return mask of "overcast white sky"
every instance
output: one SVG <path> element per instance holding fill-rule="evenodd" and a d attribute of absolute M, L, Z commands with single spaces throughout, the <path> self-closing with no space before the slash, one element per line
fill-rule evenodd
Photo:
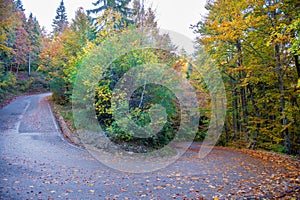
<path fill-rule="evenodd" d="M 187 36 L 193 39 L 194 35 L 189 28 L 190 24 L 194 24 L 198 22 L 205 13 L 204 4 L 205 6 L 205 0 L 145 0 L 147 5 L 151 5 L 156 10 L 159 26 L 164 29 L 169 29 L 178 32 Z M 45 26 L 48 32 L 51 28 L 52 21 L 56 14 L 56 10 L 61 0 L 22 0 L 23 5 L 26 11 L 27 17 L 31 11 L 35 17 L 36 16 L 41 25 L 41 26 Z M 90 9 L 95 7 L 91 4 L 97 0 L 64 0 L 69 21 L 74 18 L 75 12 L 79 7 L 83 7 L 85 9 Z"/>
<path fill-rule="evenodd" d="M 158 20 L 158 24 L 160 28 L 170 30 L 182 34 L 192 40 L 195 38 L 193 31 L 189 28 L 191 24 L 196 24 L 201 18 L 201 16 L 204 16 L 206 11 L 204 7 L 206 0 L 145 0 L 146 7 L 149 6 L 156 10 L 156 15 Z M 45 26 L 48 32 L 52 30 L 52 22 L 56 14 L 56 10 L 59 5 L 61 0 L 22 0 L 23 6 L 25 10 L 27 17 L 31 11 L 39 22 L 41 26 Z M 91 2 L 96 2 L 96 0 L 64 0 L 64 2 L 69 21 L 74 18 L 76 10 L 80 7 L 82 7 L 86 10 L 95 8 L 94 7 Z M 177 36 L 177 40 L 181 41 L 185 41 L 184 44 L 185 45 L 177 44 L 179 46 L 187 46 L 183 48 L 185 48 L 189 53 L 193 45 L 193 44 L 186 42 L 186 38 Z"/>

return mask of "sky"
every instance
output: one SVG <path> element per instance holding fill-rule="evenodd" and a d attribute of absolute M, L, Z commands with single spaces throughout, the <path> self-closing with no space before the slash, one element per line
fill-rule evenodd
<path fill-rule="evenodd" d="M 193 40 L 195 37 L 192 30 L 189 28 L 191 24 L 195 24 L 205 15 L 206 11 L 204 7 L 206 0 L 145 0 L 146 7 L 151 6 L 156 12 L 159 27 L 163 29 L 171 30 L 171 31 L 182 34 L 182 38 Z M 56 15 L 56 10 L 59 5 L 61 0 L 22 0 L 23 6 L 25 10 L 26 15 L 29 16 L 29 13 L 32 12 L 39 22 L 41 26 L 45 26 L 48 32 L 52 30 L 52 26 L 51 25 L 53 20 Z M 97 0 L 64 0 L 64 2 L 69 21 L 74 18 L 76 10 L 80 7 L 82 7 L 86 10 L 95 8 L 91 3 Z"/>

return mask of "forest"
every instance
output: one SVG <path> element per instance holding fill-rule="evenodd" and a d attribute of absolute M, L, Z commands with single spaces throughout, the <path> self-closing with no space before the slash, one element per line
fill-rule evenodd
<path fill-rule="evenodd" d="M 156 149 L 169 143 L 178 129 L 180 106 L 173 92 L 158 85 L 145 84 L 133 93 L 130 103 L 130 115 L 141 128 L 150 123 L 149 110 L 152 104 L 158 104 L 165 108 L 167 120 L 162 129 L 155 137 L 141 138 L 136 137 L 129 131 L 124 131 L 112 116 L 113 109 L 112 102 L 114 88 L 125 72 L 137 65 L 152 67 L 151 63 L 164 62 L 171 68 L 184 74 L 186 79 L 192 84 L 197 92 L 208 93 L 209 89 L 203 81 L 202 75 L 193 70 L 193 63 L 200 63 L 204 70 L 210 70 L 210 64 L 206 59 L 208 55 L 221 74 L 226 92 L 227 106 L 225 123 L 216 145 L 233 147 L 264 150 L 296 155 L 300 155 L 300 37 L 300 3 L 293 0 L 208 0 L 206 4 L 207 14 L 199 18 L 197 24 L 190 24 L 197 38 L 195 44 L 196 51 L 193 55 L 189 55 L 172 43 L 169 35 L 160 33 L 154 8 L 145 8 L 141 0 L 97 0 L 94 4 L 94 9 L 85 11 L 82 7 L 77 10 L 74 19 L 68 20 L 63 0 L 59 4 L 52 25 L 54 30 L 49 34 L 41 26 L 33 13 L 26 17 L 21 0 L 0 0 L 0 56 L 0 101 L 4 101 L 6 97 L 18 91 L 22 92 L 35 88 L 34 92 L 50 90 L 53 94 L 52 100 L 62 109 L 67 120 L 71 121 L 70 125 L 72 130 L 76 129 L 71 108 L 74 97 L 73 91 L 79 71 L 91 62 L 101 64 L 100 55 L 94 56 L 97 49 L 113 51 L 122 49 L 118 36 L 136 29 L 145 32 L 145 27 L 151 27 L 151 40 L 158 42 L 161 49 L 146 49 L 130 52 L 113 61 L 107 69 L 103 66 L 91 73 L 100 74 L 103 78 L 97 82 L 85 82 L 86 86 L 94 87 L 96 92 L 89 94 L 93 99 L 93 106 L 98 122 L 112 140 L 117 143 L 132 143 Z M 210 122 L 211 99 L 208 98 L 206 106 L 202 107 L 198 129 L 194 139 L 203 142 Z M 137 34 L 132 37 L 127 44 L 133 45 L 137 42 L 150 42 L 141 40 Z M 114 41 L 108 49 L 106 41 Z M 189 134 L 187 129 L 187 139 Z"/>

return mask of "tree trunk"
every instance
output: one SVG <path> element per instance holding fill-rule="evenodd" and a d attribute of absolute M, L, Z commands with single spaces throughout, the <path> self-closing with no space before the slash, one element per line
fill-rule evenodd
<path fill-rule="evenodd" d="M 138 107 L 139 108 L 141 108 L 144 98 L 144 95 L 146 87 L 147 80 L 145 80 L 144 84 L 143 89 L 140 100 Z"/>
<path fill-rule="evenodd" d="M 246 92 L 246 88 L 244 87 L 242 88 L 241 89 L 241 93 L 242 107 L 243 115 L 244 129 L 246 137 L 246 141 L 249 142 L 248 127 L 248 114 L 247 103 Z"/>
<path fill-rule="evenodd" d="M 240 122 L 239 123 L 239 128 L 241 133 L 244 132 L 246 137 L 247 142 L 249 142 L 248 127 L 248 114 L 247 107 L 246 90 L 246 86 L 241 86 L 240 91 L 240 100 L 241 108 L 240 113 L 243 115 L 239 115 Z M 241 68 L 243 65 L 242 49 L 242 45 L 240 40 L 237 40 L 236 42 L 237 56 L 238 54 L 237 64 L 238 68 Z M 246 77 L 246 75 L 244 71 L 240 71 L 239 75 L 241 83 L 242 82 L 243 82 Z"/>
<path fill-rule="evenodd" d="M 276 66 L 276 70 L 278 74 L 278 83 L 280 95 L 280 110 L 282 118 L 282 125 L 284 129 L 283 133 L 285 138 L 285 148 L 288 154 L 290 154 L 290 136 L 287 128 L 284 127 L 287 126 L 288 122 L 286 117 L 285 114 L 285 104 L 284 93 L 283 76 L 281 66 L 280 52 L 280 48 L 278 44 L 276 44 L 275 47 Z"/>
<path fill-rule="evenodd" d="M 225 115 L 224 127 L 225 131 L 226 142 L 227 144 L 230 139 L 230 131 L 227 125 L 226 121 L 226 117 Z M 224 100 L 222 97 L 222 110 L 224 110 Z"/>
<path fill-rule="evenodd" d="M 17 65 L 16 74 L 18 74 L 20 64 L 18 63 Z"/>
<path fill-rule="evenodd" d="M 232 112 L 232 118 L 233 128 L 234 132 L 233 139 L 236 140 L 237 132 L 237 126 L 236 111 L 237 113 L 236 106 L 236 90 L 232 79 L 230 79 L 231 86 L 232 90 L 231 96 Z"/>
<path fill-rule="evenodd" d="M 242 114 L 243 119 L 241 121 L 244 123 L 239 125 L 241 126 L 242 124 L 244 132 L 246 137 L 246 141 L 249 142 L 248 127 L 248 115 L 247 106 L 246 91 L 246 87 L 244 86 L 243 85 L 240 89 L 241 100 L 242 110 L 241 108 Z M 242 67 L 243 60 L 242 57 L 242 45 L 240 41 L 241 40 L 237 40 L 236 45 L 238 57 L 237 62 L 238 67 Z M 242 71 L 240 73 L 240 80 L 243 81 L 246 77 L 245 73 L 246 72 Z"/>
<path fill-rule="evenodd" d="M 252 86 L 248 86 L 248 87 L 250 94 L 251 101 L 253 106 L 255 110 L 255 114 L 258 120 L 260 121 L 261 119 L 261 115 L 259 109 L 256 104 L 255 99 L 254 101 L 254 96 L 252 88 Z M 257 138 L 260 131 L 260 123 L 256 123 L 256 129 L 253 135 L 253 139 L 251 140 L 251 144 L 249 146 L 250 149 L 254 149 L 256 144 Z"/>
<path fill-rule="evenodd" d="M 29 51 L 28 65 L 28 76 L 32 75 L 31 74 L 31 55 Z"/>
<path fill-rule="evenodd" d="M 300 79 L 300 69 L 299 56 L 298 55 L 294 55 L 295 63 L 296 68 L 298 76 L 298 79 Z"/>

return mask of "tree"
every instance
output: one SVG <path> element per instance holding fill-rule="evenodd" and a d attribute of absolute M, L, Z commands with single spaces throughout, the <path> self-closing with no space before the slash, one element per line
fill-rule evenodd
<path fill-rule="evenodd" d="M 29 37 L 29 41 L 28 64 L 28 73 L 30 76 L 30 71 L 33 70 L 37 69 L 37 64 L 38 58 L 41 47 L 42 40 L 41 29 L 39 24 L 35 17 L 34 18 L 31 12 L 25 26 L 25 27 Z"/>
<path fill-rule="evenodd" d="M 297 148 L 297 143 L 290 144 L 290 141 L 298 141 L 299 126 L 299 101 L 297 98 L 297 64 L 292 62 L 294 56 L 289 49 L 292 45 L 293 38 L 297 32 L 295 28 L 290 29 L 288 28 L 293 21 L 297 23 L 299 9 L 290 2 L 280 1 L 233 1 L 217 0 L 212 2 L 208 2 L 207 7 L 209 13 L 204 20 L 199 22 L 196 26 L 196 31 L 200 34 L 199 38 L 199 42 L 216 62 L 218 67 L 223 74 L 228 93 L 229 107 L 230 112 L 226 121 L 226 127 L 229 127 L 231 133 L 227 133 L 227 139 L 229 143 L 232 139 L 240 142 L 241 146 L 245 145 L 252 149 L 256 146 L 266 148 L 275 148 L 289 153 Z"/>
<path fill-rule="evenodd" d="M 157 29 L 157 22 L 155 14 L 155 12 L 150 6 L 145 12 L 144 2 L 141 3 L 140 0 L 134 0 L 133 5 L 132 14 L 132 18 L 136 27 L 149 27 Z"/>
<path fill-rule="evenodd" d="M 110 9 L 119 13 L 124 17 L 128 17 L 131 11 L 131 10 L 128 6 L 131 1 L 132 0 L 98 0 L 94 3 L 93 4 L 94 6 L 98 6 L 97 8 L 90 10 L 88 10 L 88 14 L 91 13 L 96 13 L 94 14 L 100 13 L 106 10 Z"/>
<path fill-rule="evenodd" d="M 11 34 L 14 30 L 14 25 L 15 17 L 13 14 L 13 9 L 14 5 L 12 0 L 0 0 L 0 34 L 1 32 L 0 41 L 0 92 L 2 92 L 3 82 L 5 81 L 1 80 L 6 76 L 10 63 L 10 60 L 12 56 L 12 51 L 11 38 Z"/>
<path fill-rule="evenodd" d="M 39 56 L 39 60 L 40 60 L 39 64 L 38 71 L 44 72 L 47 76 L 47 80 L 49 81 L 51 91 L 53 92 L 53 96 L 55 100 L 59 103 L 60 103 L 64 104 L 65 102 L 64 98 L 65 84 L 63 80 L 63 71 L 62 71 L 66 61 L 66 57 L 65 53 L 63 49 L 63 45 L 62 34 L 61 35 L 57 35 L 50 39 L 49 37 L 44 39 L 43 46 L 43 47 Z"/>
<path fill-rule="evenodd" d="M 25 29 L 24 21 L 26 23 L 26 17 L 23 11 L 24 11 L 21 1 L 15 1 L 8 0 L 1 1 L 1 6 L 0 10 L 1 14 L 1 29 L 0 27 L 1 33 L 0 41 L 1 53 L 1 67 L 2 65 L 6 66 L 5 70 L 8 71 L 8 70 L 12 71 L 14 66 L 16 66 L 16 71 L 18 71 L 20 66 L 25 64 L 25 61 L 23 57 L 24 53 L 26 53 L 28 48 L 28 35 Z"/>
<path fill-rule="evenodd" d="M 29 41 L 28 34 L 26 30 L 26 21 L 27 21 L 21 1 L 16 1 L 15 3 L 14 1 L 14 6 L 12 12 L 13 17 L 14 15 L 14 22 L 13 29 L 10 33 L 9 36 L 10 44 L 9 44 L 12 48 L 11 53 L 12 57 L 10 60 L 10 70 L 12 71 L 14 65 L 15 69 L 13 69 L 17 72 L 25 65 L 27 61 L 27 57 L 29 49 Z"/>
<path fill-rule="evenodd" d="M 13 1 L 11 0 L 1 0 L 0 3 L 0 30 L 1 34 L 0 39 L 1 61 L 1 62 L 3 62 L 4 56 L 10 54 L 11 48 L 11 47 L 9 44 L 9 36 L 12 31 L 13 31 L 14 27 L 14 23 L 13 6 Z M 1 64 L 2 65 L 3 63 L 1 63 Z"/>
<path fill-rule="evenodd" d="M 27 63 L 28 54 L 30 51 L 30 49 L 28 47 L 30 42 L 29 42 L 28 38 L 28 34 L 24 28 L 21 27 L 16 29 L 16 36 L 14 46 L 13 45 L 14 51 L 14 60 L 16 64 L 16 70 L 18 74 L 19 69 Z"/>
<path fill-rule="evenodd" d="M 56 14 L 55 19 L 54 19 L 52 24 L 53 28 L 53 32 L 56 34 L 60 34 L 64 32 L 68 25 L 66 10 L 64 4 L 63 0 L 61 0 L 60 4 L 56 11 Z"/>
<path fill-rule="evenodd" d="M 16 0 L 15 4 L 16 2 L 16 6 L 17 10 L 22 12 L 26 10 L 23 8 L 23 4 L 22 4 L 21 0 Z"/>
<path fill-rule="evenodd" d="M 40 54 L 40 61 L 39 70 L 44 72 L 48 74 L 48 78 L 50 82 L 51 89 L 54 94 L 54 97 L 56 101 L 62 104 L 68 104 L 72 89 L 72 80 L 76 74 L 77 69 L 77 65 L 81 57 L 84 50 L 83 49 L 87 44 L 87 43 L 95 38 L 95 29 L 91 22 L 90 17 L 85 14 L 84 10 L 81 8 L 75 12 L 75 18 L 70 25 L 70 26 L 65 29 L 63 33 L 55 35 L 51 38 L 46 38 L 43 49 Z"/>
<path fill-rule="evenodd" d="M 94 40 L 96 36 L 95 29 L 91 21 L 91 18 L 86 14 L 82 8 L 79 8 L 75 14 L 75 18 L 72 22 L 69 29 L 63 34 L 63 39 L 65 42 L 64 46 L 64 50 L 68 56 L 68 60 L 63 69 L 64 79 L 67 87 L 65 93 L 67 98 L 71 97 L 72 87 L 72 82 L 74 79 L 82 57 L 84 54 L 84 48 L 90 41 Z"/>
<path fill-rule="evenodd" d="M 131 22 L 133 21 L 129 18 L 132 12 L 132 9 L 128 7 L 131 1 L 132 0 L 98 0 L 92 5 L 97 6 L 97 8 L 90 10 L 87 11 L 88 14 L 92 13 L 96 14 L 99 13 L 104 14 L 105 12 L 110 10 L 111 12 L 118 13 L 121 17 L 121 19 L 119 25 L 120 28 L 125 27 L 129 24 L 133 23 Z M 106 25 L 104 24 L 99 24 L 98 22 L 99 29 L 101 29 Z"/>
<path fill-rule="evenodd" d="M 81 45 L 81 48 L 88 41 L 95 39 L 95 28 L 92 23 L 91 17 L 87 15 L 83 9 L 84 8 L 79 8 L 75 13 L 75 19 L 73 19 L 71 24 L 70 26 L 70 30 L 75 33 L 76 36 L 78 41 Z"/>
<path fill-rule="evenodd" d="M 18 13 L 18 17 L 19 19 L 17 20 L 21 19 L 23 24 L 22 23 L 23 28 L 26 23 L 26 16 L 24 12 L 25 10 L 23 7 L 23 5 L 21 1 L 22 0 L 17 0 L 13 3 L 15 4 L 15 8 L 14 12 L 17 13 Z"/>
<path fill-rule="evenodd" d="M 145 13 L 145 9 L 143 3 L 141 4 L 140 0 L 134 0 L 133 3 L 132 16 L 133 20 L 136 25 L 143 24 L 143 20 Z"/>

